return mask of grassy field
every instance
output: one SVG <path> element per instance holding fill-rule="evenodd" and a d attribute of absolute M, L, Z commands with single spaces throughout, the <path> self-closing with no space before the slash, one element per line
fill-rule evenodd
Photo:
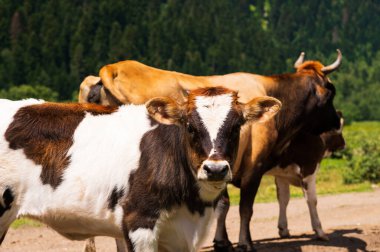
<path fill-rule="evenodd" d="M 319 195 L 328 194 L 334 194 L 348 192 L 354 192 L 371 191 L 371 184 L 368 182 L 353 184 L 344 184 L 343 179 L 343 174 L 347 168 L 347 160 L 343 159 L 334 159 L 328 158 L 323 161 L 317 177 L 317 191 Z M 362 138 L 380 137 L 380 122 L 355 122 L 344 128 L 344 134 L 347 146 L 354 146 L 359 145 Z M 265 176 L 262 181 L 255 202 L 271 202 L 276 201 L 276 190 L 273 176 Z M 26 225 L 31 226 L 37 226 L 41 225 L 38 222 L 23 218 L 13 222 L 12 227 L 15 228 Z M 235 205 L 239 203 L 239 189 L 229 185 L 229 191 L 232 204 Z M 291 197 L 302 197 L 303 195 L 301 188 L 291 187 Z"/>

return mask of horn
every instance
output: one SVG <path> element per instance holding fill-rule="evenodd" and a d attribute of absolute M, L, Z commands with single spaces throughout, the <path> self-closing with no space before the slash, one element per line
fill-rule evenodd
<path fill-rule="evenodd" d="M 324 67 L 320 70 L 325 74 L 328 74 L 336 70 L 340 65 L 342 61 L 342 54 L 340 50 L 338 48 L 337 51 L 338 55 L 336 61 L 330 65 Z"/>
<path fill-rule="evenodd" d="M 305 54 L 306 53 L 302 52 L 301 53 L 299 57 L 294 64 L 294 67 L 297 68 L 303 63 Z"/>

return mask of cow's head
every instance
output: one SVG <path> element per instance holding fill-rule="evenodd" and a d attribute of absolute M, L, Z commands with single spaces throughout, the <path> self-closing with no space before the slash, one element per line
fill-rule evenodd
<path fill-rule="evenodd" d="M 303 77 L 302 85 L 310 91 L 305 102 L 305 110 L 310 120 L 307 121 L 305 129 L 311 133 L 317 135 L 335 129 L 339 129 L 340 125 L 340 119 L 337 114 L 333 104 L 333 99 L 335 96 L 336 90 L 327 75 L 331 73 L 340 66 L 342 59 L 342 55 L 339 49 L 338 52 L 338 56 L 335 62 L 327 66 L 323 66 L 319 61 L 309 61 L 303 62 L 304 57 L 304 53 L 302 53 L 294 65 L 297 70 L 297 74 Z"/>
<path fill-rule="evenodd" d="M 194 174 L 197 179 L 204 199 L 215 197 L 215 192 L 219 193 L 232 178 L 231 168 L 236 157 L 239 141 L 239 136 L 242 125 L 250 122 L 261 121 L 265 121 L 273 116 L 279 111 L 281 104 L 279 100 L 271 97 L 258 97 L 243 105 L 237 101 L 237 93 L 221 87 L 199 89 L 190 92 L 187 101 L 183 104 L 178 104 L 170 98 L 155 98 L 146 103 L 149 114 L 157 121 L 164 124 L 173 124 L 180 127 L 182 136 L 185 141 L 186 146 L 178 146 L 178 148 L 187 148 L 188 158 Z"/>
<path fill-rule="evenodd" d="M 336 130 L 329 131 L 322 134 L 321 133 L 321 138 L 323 141 L 326 147 L 326 154 L 329 154 L 336 151 L 341 150 L 345 148 L 345 140 L 343 136 L 343 132 L 344 120 L 342 113 L 343 112 L 337 111 L 337 115 L 340 119 L 340 128 Z"/>

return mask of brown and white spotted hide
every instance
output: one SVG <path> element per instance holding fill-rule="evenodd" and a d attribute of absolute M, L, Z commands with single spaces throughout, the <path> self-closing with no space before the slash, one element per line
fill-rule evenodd
<path fill-rule="evenodd" d="M 13 220 L 21 216 L 31 217 L 45 223 L 67 238 L 79 240 L 97 236 L 109 236 L 125 240 L 129 251 L 196 251 L 200 246 L 214 211 L 214 204 L 232 177 L 231 168 L 236 157 L 240 129 L 245 123 L 266 120 L 276 114 L 282 105 L 278 100 L 268 97 L 258 97 L 245 104 L 237 103 L 237 93 L 223 88 L 198 89 L 190 93 L 187 102 L 180 104 L 169 98 L 153 98 L 144 106 L 124 105 L 117 108 L 86 104 L 60 104 L 31 99 L 19 101 L 0 100 L 0 196 L 0 239 L 4 239 L 6 231 Z"/>

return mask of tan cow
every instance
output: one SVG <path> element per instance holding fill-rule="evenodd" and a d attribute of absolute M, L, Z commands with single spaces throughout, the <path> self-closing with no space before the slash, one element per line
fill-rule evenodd
<path fill-rule="evenodd" d="M 254 97 L 266 95 L 275 97 L 281 101 L 283 105 L 282 109 L 275 118 L 263 123 L 243 128 L 240 135 L 240 141 L 238 155 L 233 171 L 233 184 L 241 189 L 240 211 L 241 223 L 238 247 L 243 250 L 250 251 L 254 249 L 250 234 L 249 225 L 253 212 L 253 202 L 263 174 L 270 169 L 278 164 L 281 154 L 287 149 L 293 138 L 297 136 L 300 132 L 318 135 L 324 132 L 339 128 L 340 123 L 333 104 L 335 89 L 327 75 L 337 69 L 341 65 L 342 55 L 338 49 L 338 59 L 332 64 L 326 67 L 317 61 L 309 61 L 303 62 L 304 52 L 295 63 L 296 72 L 270 76 L 265 76 L 247 73 L 234 73 L 225 75 L 209 76 L 195 76 L 176 72 L 157 69 L 135 61 L 128 60 L 105 66 L 100 71 L 100 82 L 94 83 L 102 86 L 107 98 L 97 99 L 97 103 L 109 102 L 107 92 L 120 102 L 140 104 L 155 96 L 169 96 L 177 100 L 183 100 L 187 90 L 191 90 L 201 87 L 218 86 L 220 85 L 239 92 L 239 102 L 246 102 Z M 228 194 L 226 192 L 217 205 L 220 209 L 214 247 L 218 251 L 222 251 L 231 246 L 227 236 L 225 224 L 225 219 L 229 206 Z M 88 90 L 88 83 L 81 83 L 80 100 L 86 102 L 90 101 L 83 90 L 85 86 Z M 260 135 L 253 136 L 252 132 L 260 132 Z M 94 85 L 90 87 L 90 92 Z"/>

